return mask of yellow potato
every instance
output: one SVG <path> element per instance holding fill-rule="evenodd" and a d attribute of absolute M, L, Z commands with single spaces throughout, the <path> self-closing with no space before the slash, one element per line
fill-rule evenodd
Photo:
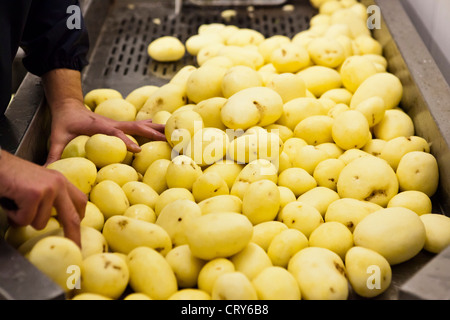
<path fill-rule="evenodd" d="M 294 194 L 297 197 L 314 188 L 317 186 L 315 179 L 305 170 L 301 168 L 296 167 L 292 168 L 289 168 L 280 173 L 278 180 L 278 185 L 286 187 L 290 189 Z"/>
<path fill-rule="evenodd" d="M 292 73 L 283 73 L 279 74 L 275 74 L 271 79 L 266 85 L 268 87 L 273 89 L 280 94 L 283 100 L 283 104 L 293 99 L 302 97 L 306 97 L 306 86 L 304 82 L 301 78 L 296 75 Z"/>
<path fill-rule="evenodd" d="M 86 141 L 85 146 L 86 158 L 93 162 L 97 167 L 97 168 L 101 168 L 109 164 L 122 162 L 125 158 L 127 154 L 127 148 L 124 141 L 119 138 L 115 136 L 111 136 L 103 134 L 95 134 Z"/>
<path fill-rule="evenodd" d="M 412 151 L 407 153 L 401 158 L 397 168 L 396 174 L 399 182 L 400 191 L 413 190 L 422 191 L 430 197 L 436 193 L 439 183 L 439 167 L 436 159 L 432 154 L 421 151 Z"/>
<path fill-rule="evenodd" d="M 278 186 L 278 188 L 280 192 L 280 210 L 287 204 L 290 202 L 295 201 L 297 200 L 293 191 L 287 187 L 282 186 Z"/>
<path fill-rule="evenodd" d="M 311 205 L 299 202 L 300 201 L 295 201 L 286 205 L 281 211 L 279 215 L 279 220 L 284 223 L 290 228 L 296 229 L 302 232 L 308 239 L 313 230 L 315 229 L 324 222 L 321 214 L 316 208 Z"/>
<path fill-rule="evenodd" d="M 167 300 L 211 300 L 211 296 L 207 293 L 201 290 L 193 288 L 187 288 L 179 290 L 170 296 Z"/>
<path fill-rule="evenodd" d="M 386 143 L 386 141 L 385 140 L 373 138 L 373 139 L 370 140 L 361 150 L 371 155 L 379 157 Z"/>
<path fill-rule="evenodd" d="M 246 247 L 252 237 L 253 227 L 252 223 L 244 215 L 237 213 L 221 212 L 219 213 L 211 213 L 197 217 L 192 217 L 191 219 L 187 219 L 185 227 L 185 233 L 187 241 L 193 255 L 201 259 L 209 260 L 222 257 L 228 257 L 240 251 Z"/>
<path fill-rule="evenodd" d="M 229 46 L 241 46 L 254 45 L 258 45 L 263 42 L 265 38 L 263 34 L 256 30 L 251 29 L 247 28 L 240 28 L 230 35 L 226 41 L 225 44 Z"/>
<path fill-rule="evenodd" d="M 78 136 L 74 138 L 70 141 L 68 143 L 64 148 L 64 149 L 61 155 L 61 159 L 72 157 L 85 157 L 85 145 L 86 141 L 90 138 L 86 135 L 78 135 Z"/>
<path fill-rule="evenodd" d="M 195 103 L 198 103 L 203 100 L 208 99 L 215 97 L 223 97 L 222 88 L 222 80 L 227 70 L 225 68 L 213 65 L 203 65 L 198 68 L 192 72 L 188 79 L 186 86 L 186 93 L 189 100 Z"/>
<path fill-rule="evenodd" d="M 308 51 L 302 46 L 291 42 L 280 44 L 280 47 L 274 50 L 273 51 L 270 57 L 270 61 L 274 66 L 278 73 L 295 73 L 309 66 L 311 62 L 310 56 Z"/>
<path fill-rule="evenodd" d="M 271 266 L 273 267 L 268 267 L 261 271 L 252 281 L 254 287 L 255 287 L 259 300 L 300 300 L 301 294 L 296 280 L 292 274 L 285 269 L 277 266 Z"/>
<path fill-rule="evenodd" d="M 342 86 L 342 82 L 341 75 L 335 69 L 324 66 L 315 65 L 306 68 L 296 73 L 300 78 L 304 80 L 306 87 L 314 96 L 319 97 L 324 93 L 329 90 L 336 88 L 340 88 Z"/>
<path fill-rule="evenodd" d="M 243 273 L 238 271 L 228 272 L 221 275 L 217 278 L 214 284 L 211 295 L 213 300 L 257 300 L 257 295 L 256 291 L 254 287 L 250 281 Z"/>
<path fill-rule="evenodd" d="M 186 49 L 183 43 L 177 38 L 173 36 L 164 36 L 157 38 L 150 43 L 147 49 L 148 54 L 151 58 L 155 60 L 164 62 L 171 61 L 175 61 L 179 60 L 184 56 Z"/>
<path fill-rule="evenodd" d="M 198 275 L 197 285 L 199 289 L 211 294 L 216 279 L 221 275 L 228 272 L 234 272 L 235 270 L 234 264 L 227 258 L 217 258 L 209 261 L 203 266 Z"/>
<path fill-rule="evenodd" d="M 168 188 L 165 177 L 168 165 L 172 162 L 168 159 L 156 159 L 150 164 L 146 170 L 143 175 L 142 182 L 148 184 L 154 190 L 159 194 L 160 194 Z"/>
<path fill-rule="evenodd" d="M 367 35 L 360 35 L 353 40 L 357 48 L 359 53 L 362 55 L 369 54 L 382 55 L 383 51 L 382 44 L 381 46 L 380 42 L 376 40 L 372 37 Z"/>
<path fill-rule="evenodd" d="M 334 141 L 339 147 L 345 150 L 349 149 L 354 148 L 358 149 L 363 147 L 371 138 L 370 128 L 366 118 L 361 112 L 354 110 L 350 110 L 344 112 L 336 117 L 332 123 L 331 134 Z"/>
<path fill-rule="evenodd" d="M 100 231 L 91 227 L 86 226 L 82 226 L 80 230 L 81 234 L 81 250 L 83 258 L 84 259 L 94 254 L 102 253 L 107 252 L 109 247 L 107 242 L 105 238 Z"/>
<path fill-rule="evenodd" d="M 91 227 L 97 230 L 101 231 L 103 227 L 105 218 L 103 214 L 100 210 L 95 204 L 90 201 L 88 201 L 86 205 L 85 214 L 83 218 L 80 222 L 81 226 L 86 226 Z"/>
<path fill-rule="evenodd" d="M 155 205 L 155 212 L 158 217 L 162 210 L 166 205 L 167 205 L 172 202 L 179 199 L 185 199 L 190 200 L 195 202 L 195 201 L 194 197 L 190 191 L 184 188 L 171 188 L 162 192 L 158 198 L 157 201 Z"/>
<path fill-rule="evenodd" d="M 74 266 L 80 268 L 83 260 L 81 249 L 71 240 L 67 238 L 59 236 L 49 236 L 39 240 L 30 251 L 28 255 L 28 259 L 33 265 L 57 284 L 66 292 L 68 292 L 75 288 L 76 284 L 79 280 L 80 272 L 68 273 L 69 267 Z"/>
<path fill-rule="evenodd" d="M 291 100 L 283 105 L 283 112 L 277 123 L 285 126 L 294 131 L 295 127 L 303 120 L 311 116 L 318 115 L 322 115 L 323 111 L 322 106 L 318 100 L 314 98 L 304 97 L 300 97 Z"/>
<path fill-rule="evenodd" d="M 325 151 L 317 146 L 307 145 L 298 149 L 297 149 L 295 153 L 291 159 L 294 167 L 301 168 L 307 171 L 308 174 L 312 175 L 317 165 L 324 160 L 330 158 L 330 155 Z"/>
<path fill-rule="evenodd" d="M 347 58 L 342 64 L 340 71 L 343 86 L 351 92 L 354 93 L 363 82 L 369 77 L 377 73 L 377 69 L 371 60 L 365 56 L 354 55 Z"/>
<path fill-rule="evenodd" d="M 280 205 L 280 194 L 277 185 L 272 181 L 265 179 L 264 179 L 251 183 L 244 193 L 242 201 L 242 213 L 255 225 L 262 222 L 273 220 L 277 215 Z"/>
<path fill-rule="evenodd" d="M 375 297 L 386 291 L 390 286 L 392 278 L 392 272 L 391 267 L 386 259 L 377 252 L 367 248 L 361 247 L 354 247 L 349 249 L 345 258 L 345 263 L 347 275 L 348 278 L 353 290 L 362 297 L 371 298 Z"/>
<path fill-rule="evenodd" d="M 315 147 L 324 151 L 332 158 L 339 158 L 345 151 L 334 143 L 335 142 L 326 142 L 324 143 L 319 144 Z"/>
<path fill-rule="evenodd" d="M 157 112 L 162 111 L 166 111 L 172 113 L 176 110 L 181 107 L 187 103 L 186 90 L 184 85 L 169 82 L 161 86 L 152 93 L 138 112 L 136 116 L 136 120 L 152 119 Z"/>
<path fill-rule="evenodd" d="M 213 44 L 223 44 L 223 39 L 219 34 L 208 32 L 209 33 L 196 34 L 191 36 L 187 39 L 185 43 L 186 49 L 190 55 L 197 56 L 202 49 L 209 46 Z"/>
<path fill-rule="evenodd" d="M 353 236 L 351 231 L 342 223 L 333 221 L 329 221 L 324 223 L 319 226 L 310 234 L 309 241 L 309 246 L 314 247 L 319 247 L 326 248 L 334 252 L 340 256 L 343 261 L 346 254 L 349 249 L 353 247 Z"/>
<path fill-rule="evenodd" d="M 118 121 L 135 121 L 137 111 L 135 106 L 131 103 L 122 98 L 113 98 L 104 101 L 99 104 L 96 108 L 94 112 L 105 117 Z"/>
<path fill-rule="evenodd" d="M 223 130 L 211 127 L 207 127 L 197 131 L 192 137 L 186 148 L 185 154 L 190 157 L 200 166 L 205 167 L 223 159 L 226 155 L 229 144 L 229 137 Z"/>
<path fill-rule="evenodd" d="M 129 272 L 128 267 L 125 261 L 113 253 L 106 252 L 104 253 L 94 254 L 84 259 L 81 265 L 81 274 L 82 274 L 80 287 L 82 292 L 99 294 L 114 299 L 118 299 L 125 290 L 128 284 L 129 278 Z"/>
<path fill-rule="evenodd" d="M 367 18 L 362 18 L 361 14 L 351 8 L 351 7 L 347 8 L 343 8 L 340 10 L 335 10 L 331 15 L 331 24 L 336 24 L 340 23 L 343 24 L 347 24 L 349 27 L 351 38 L 354 39 L 360 35 L 371 35 L 370 31 L 367 26 Z M 368 10 L 365 7 L 364 10 Z M 367 13 L 364 14 L 367 15 Z"/>
<path fill-rule="evenodd" d="M 225 159 L 224 161 L 220 161 L 216 162 L 203 170 L 204 173 L 211 172 L 219 173 L 226 182 L 230 190 L 237 177 L 244 167 L 244 165 L 236 162 L 229 159 Z"/>
<path fill-rule="evenodd" d="M 187 242 L 185 231 L 185 220 L 189 217 L 195 217 L 203 215 L 198 204 L 193 201 L 186 199 L 177 199 L 172 202 L 168 203 L 161 211 L 158 216 L 155 223 L 164 229 L 169 235 L 171 239 L 173 247 L 186 244 Z"/>
<path fill-rule="evenodd" d="M 221 119 L 221 110 L 227 99 L 223 97 L 215 97 L 200 101 L 194 106 L 193 111 L 197 112 L 202 118 L 205 127 L 210 127 L 225 130 L 226 128 Z"/>
<path fill-rule="evenodd" d="M 133 90 L 126 96 L 125 100 L 128 102 L 133 104 L 136 110 L 136 113 L 140 110 L 147 100 L 159 87 L 154 85 L 144 85 Z"/>
<path fill-rule="evenodd" d="M 219 195 L 209 198 L 203 200 L 198 203 L 200 207 L 203 214 L 207 214 L 213 212 L 224 212 L 222 211 L 241 213 L 242 211 L 242 201 L 238 196 L 231 195 L 225 194 L 227 195 Z"/>
<path fill-rule="evenodd" d="M 348 297 L 348 282 L 346 278 L 346 272 L 344 264 L 341 258 L 335 253 L 329 249 L 317 247 L 308 247 L 299 251 L 293 256 L 289 262 L 287 270 L 293 274 L 299 284 L 302 299 L 309 300 L 346 300 Z"/>
<path fill-rule="evenodd" d="M 148 206 L 152 209 L 154 209 L 157 200 L 159 196 L 157 192 L 151 188 L 148 184 L 140 181 L 129 181 L 122 186 L 122 190 L 123 190 L 128 200 L 130 205 L 140 204 L 144 204 Z"/>
<path fill-rule="evenodd" d="M 352 198 L 369 201 L 377 204 L 381 206 L 386 206 L 390 199 L 398 193 L 399 187 L 399 182 L 394 171 L 385 160 L 369 155 L 354 160 L 349 163 L 341 170 L 337 184 L 337 192 L 341 198 Z"/>
<path fill-rule="evenodd" d="M 382 120 L 376 125 L 373 128 L 374 137 L 380 139 L 386 140 L 386 141 L 402 136 L 407 137 L 414 136 L 415 131 L 413 122 L 410 116 L 402 110 L 398 109 L 385 110 L 385 114 Z"/>
<path fill-rule="evenodd" d="M 274 50 L 278 49 L 282 44 L 290 42 L 290 38 L 286 36 L 282 35 L 275 35 L 270 37 L 263 40 L 258 46 L 258 50 L 262 55 L 264 58 L 264 62 L 266 63 L 270 63 L 270 59 L 272 54 Z"/>
<path fill-rule="evenodd" d="M 185 153 L 188 145 L 191 139 L 197 131 L 201 130 L 204 126 L 203 120 L 200 114 L 192 110 L 186 110 L 173 113 L 166 123 L 165 128 L 165 135 L 168 143 L 174 150 L 180 154 Z"/>
<path fill-rule="evenodd" d="M 94 89 L 88 92 L 84 97 L 84 104 L 88 106 L 93 112 L 100 103 L 109 99 L 116 98 L 123 98 L 121 93 L 118 91 L 114 89 L 106 88 L 97 88 L 99 89 Z"/>
<path fill-rule="evenodd" d="M 376 96 L 366 99 L 356 106 L 354 110 L 361 112 L 366 118 L 371 129 L 373 127 L 383 120 L 385 113 L 385 108 L 383 98 Z"/>
<path fill-rule="evenodd" d="M 386 72 L 377 73 L 367 78 L 362 82 L 354 93 L 351 102 L 350 107 L 354 107 L 358 105 L 363 101 L 371 97 L 375 96 L 379 96 L 384 100 L 386 109 L 391 109 L 398 106 L 401 100 L 403 93 L 403 86 L 398 77 L 390 73 Z"/>
<path fill-rule="evenodd" d="M 344 88 L 334 88 L 336 89 L 331 89 L 325 92 L 320 98 L 326 99 L 324 98 L 330 99 L 336 103 L 342 103 L 348 105 L 349 105 L 351 100 L 352 94 L 353 93 Z"/>
<path fill-rule="evenodd" d="M 134 249 L 140 246 L 152 248 L 164 256 L 172 247 L 171 239 L 167 231 L 160 226 L 159 225 L 144 221 L 123 216 L 114 216 L 106 220 L 102 233 L 107 241 L 109 246 L 113 251 L 127 254 Z"/>
<path fill-rule="evenodd" d="M 127 295 L 122 299 L 125 300 L 152 300 L 149 296 L 143 293 L 140 293 L 134 292 Z"/>
<path fill-rule="evenodd" d="M 149 222 L 154 223 L 156 222 L 156 214 L 152 208 L 145 204 L 135 204 L 133 205 L 132 205 L 125 211 L 123 215 L 132 218 Z"/>
<path fill-rule="evenodd" d="M 400 136 L 387 141 L 386 142 L 381 150 L 379 157 L 387 161 L 395 171 L 396 170 L 401 159 L 405 154 L 409 152 L 414 151 L 430 152 L 430 146 L 427 141 L 423 138 L 418 136 L 408 136 L 410 137 Z"/>
<path fill-rule="evenodd" d="M 432 202 L 429 196 L 424 193 L 424 192 L 416 190 L 409 190 L 400 192 L 396 195 L 388 202 L 387 207 L 405 207 L 415 212 L 419 215 L 427 214 L 432 212 Z"/>
<path fill-rule="evenodd" d="M 257 87 L 262 86 L 262 81 L 260 76 L 258 72 L 254 69 L 250 67 L 242 65 L 237 65 L 228 69 L 223 76 L 221 84 L 222 93 L 225 98 L 229 98 L 230 97 L 237 92 L 247 88 L 253 87 Z"/>
<path fill-rule="evenodd" d="M 243 47 L 234 45 L 227 45 L 220 48 L 218 52 L 218 56 L 223 56 L 228 58 L 232 61 L 233 65 L 243 65 L 248 66 L 256 70 L 258 70 L 264 63 L 264 58 L 261 53 L 256 50 L 251 49 L 247 47 Z"/>
<path fill-rule="evenodd" d="M 266 129 L 268 133 L 273 133 L 279 136 L 279 137 L 283 143 L 294 136 L 294 135 L 293 131 L 286 126 L 279 124 L 275 123 L 264 127 L 264 129 Z"/>
<path fill-rule="evenodd" d="M 450 245 L 450 219 L 447 215 L 432 213 L 428 213 L 420 216 L 420 218 L 424 225 L 425 226 L 426 236 L 424 247 L 424 249 L 432 253 L 438 254 Z"/>
<path fill-rule="evenodd" d="M 390 208 L 384 208 L 368 215 L 356 226 L 353 233 L 355 245 L 365 247 L 373 250 L 379 253 L 386 258 L 390 265 L 395 265 L 406 261 L 412 258 L 423 249 L 426 239 L 426 231 L 423 222 L 415 212 L 409 209 L 401 207 L 392 207 Z"/>
<path fill-rule="evenodd" d="M 284 152 L 288 155 L 291 160 L 291 162 L 302 147 L 307 146 L 307 143 L 303 139 L 295 137 L 293 137 L 286 140 L 283 145 L 283 152 Z"/>
<path fill-rule="evenodd" d="M 267 253 L 272 262 L 273 265 L 285 268 L 287 267 L 290 259 L 300 250 L 309 246 L 308 239 L 302 232 L 296 229 L 291 228 L 287 228 L 274 236 L 271 241 L 267 249 Z"/>
<path fill-rule="evenodd" d="M 166 181 L 168 188 L 185 188 L 190 191 L 192 191 L 192 187 L 197 178 L 202 175 L 202 171 L 200 167 L 196 164 L 194 160 L 187 156 L 183 155 L 179 155 L 172 159 L 171 163 L 168 165 L 166 173 Z"/>
<path fill-rule="evenodd" d="M 97 169 L 95 164 L 90 160 L 85 158 L 79 157 L 71 157 L 73 158 L 60 159 L 53 162 L 46 167 L 49 169 L 56 170 L 64 175 L 68 181 L 75 185 L 78 189 L 87 194 L 91 191 L 92 187 L 95 183 L 97 175 Z"/>
<path fill-rule="evenodd" d="M 136 292 L 141 292 L 147 295 L 152 299 L 159 300 L 164 300 L 168 298 L 177 291 L 177 279 L 170 265 L 162 255 L 153 249 L 148 247 L 137 247 L 128 254 L 127 259 L 127 263 L 130 273 L 130 279 L 129 283 L 132 289 Z"/>
<path fill-rule="evenodd" d="M 338 159 L 343 161 L 346 164 L 348 164 L 354 160 L 363 157 L 370 156 L 370 154 L 366 152 L 361 149 L 354 148 L 350 148 L 352 149 L 345 150 L 345 152 L 338 157 Z"/>
<path fill-rule="evenodd" d="M 90 193 L 90 201 L 97 206 L 102 213 L 106 219 L 115 215 L 122 215 L 125 211 L 130 205 L 130 203 L 125 192 L 123 190 L 117 183 L 111 180 L 104 180 L 97 184 L 93 187 Z"/>
<path fill-rule="evenodd" d="M 99 294 L 91 293 L 82 293 L 75 295 L 71 300 L 109 300 L 114 300 L 112 299 L 107 297 Z"/>
<path fill-rule="evenodd" d="M 332 68 L 336 68 L 340 66 L 344 61 L 346 57 L 345 52 L 343 47 L 337 40 L 330 38 L 323 37 L 319 37 L 312 40 L 309 44 L 307 48 L 308 53 L 311 59 L 314 63 L 316 65 Z"/>
<path fill-rule="evenodd" d="M 232 263 L 234 264 L 236 271 L 241 272 L 247 276 L 250 281 L 254 279 L 258 274 L 266 268 L 272 266 L 272 263 L 270 259 L 265 250 L 255 243 L 249 242 L 247 246 L 239 252 L 229 258 Z"/>
<path fill-rule="evenodd" d="M 332 117 L 324 115 L 313 115 L 315 116 L 310 116 L 304 119 L 297 124 L 294 130 L 294 136 L 302 139 L 310 145 L 316 145 L 328 142 L 333 142 L 332 132 L 332 128 L 335 121 Z"/>
<path fill-rule="evenodd" d="M 229 189 L 227 184 L 223 178 L 219 174 L 212 172 L 207 173 L 203 173 L 196 179 L 192 185 L 192 193 L 196 201 L 196 202 L 200 202 L 206 199 L 214 197 L 220 195 L 229 195 Z"/>
<path fill-rule="evenodd" d="M 126 164 L 120 163 L 113 163 L 103 167 L 98 170 L 96 179 L 96 183 L 106 180 L 111 180 L 122 186 L 126 183 L 132 181 L 139 181 L 139 176 L 136 170 L 131 166 Z"/>
<path fill-rule="evenodd" d="M 6 242 L 15 248 L 19 248 L 22 244 L 35 237 L 40 235 L 45 234 L 50 231 L 59 229 L 61 227 L 59 221 L 54 217 L 50 217 L 46 225 L 43 229 L 38 230 L 30 225 L 24 226 L 14 226 L 10 225 L 6 230 L 4 240 L 5 238 Z"/>
<path fill-rule="evenodd" d="M 313 172 L 313 176 L 317 183 L 317 186 L 326 187 L 332 190 L 337 191 L 337 182 L 341 171 L 346 165 L 343 160 L 331 158 L 332 159 L 326 159 L 318 163 Z"/>
<path fill-rule="evenodd" d="M 309 204 L 313 206 L 318 209 L 322 216 L 324 216 L 326 212 L 329 205 L 340 198 L 337 192 L 333 190 L 326 187 L 318 186 L 311 189 L 300 195 L 296 200 L 301 202 Z"/>
<path fill-rule="evenodd" d="M 341 103 L 337 103 L 339 104 L 336 104 L 328 110 L 327 115 L 335 119 L 342 113 L 346 111 L 351 110 L 350 107 L 345 104 Z"/>
<path fill-rule="evenodd" d="M 233 60 L 226 56 L 222 55 L 218 55 L 220 50 L 225 46 L 222 44 L 211 44 L 201 49 L 198 54 L 196 58 L 197 62 L 199 66 L 215 66 L 222 67 L 226 69 L 231 68 L 234 64 Z"/>
<path fill-rule="evenodd" d="M 192 288 L 197 286 L 197 281 L 199 273 L 202 268 L 206 262 L 205 261 L 193 256 L 188 245 L 184 244 L 175 247 L 169 251 L 165 257 L 166 261 L 168 262 L 175 274 L 177 282 L 179 288 Z"/>

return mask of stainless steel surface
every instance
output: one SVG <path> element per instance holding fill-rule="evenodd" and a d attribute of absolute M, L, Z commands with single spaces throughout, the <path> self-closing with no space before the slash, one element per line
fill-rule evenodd
<path fill-rule="evenodd" d="M 282 34 L 291 36 L 308 27 L 310 17 L 317 12 L 309 4 L 309 0 L 286 1 L 295 5 L 294 12 L 287 12 L 276 6 L 270 8 L 256 7 L 250 13 L 245 7 L 237 8 L 238 15 L 230 21 L 224 21 L 220 13 L 226 8 L 186 5 L 175 15 L 174 1 L 86 0 L 84 9 L 86 22 L 91 34 L 90 64 L 83 72 L 83 89 L 85 93 L 96 88 L 107 87 L 118 89 L 124 96 L 137 87 L 149 84 L 161 85 L 168 82 L 181 67 L 187 64 L 195 64 L 195 59 L 187 54 L 181 61 L 174 63 L 158 63 L 150 60 L 146 52 L 148 43 L 163 35 L 174 35 L 183 41 L 196 32 L 199 25 L 218 22 L 261 30 L 264 35 Z M 405 12 L 400 1 L 384 0 L 362 0 L 365 5 L 374 4 L 380 6 L 382 17 L 381 29 L 372 30 L 374 37 L 381 42 L 391 72 L 400 78 L 404 87 L 404 94 L 401 105 L 413 119 L 417 134 L 431 142 L 431 151 L 437 158 L 440 169 L 440 184 L 438 192 L 433 198 L 433 212 L 448 214 L 450 210 L 450 118 L 450 88 Z M 40 159 L 45 152 L 45 146 L 48 130 L 48 119 L 39 80 L 29 76 L 12 105 L 6 128 L 0 127 L 0 139 L 10 139 L 5 143 L 16 153 L 30 159 Z M 412 297 L 411 290 L 423 290 L 409 282 L 430 276 L 429 269 L 435 263 L 450 267 L 446 253 L 437 256 L 422 250 L 415 258 L 393 267 L 393 279 L 391 288 L 375 299 L 406 299 Z M 415 298 L 429 299 L 430 295 L 414 292 Z M 439 290 L 450 291 L 447 281 L 445 286 Z M 349 299 L 361 299 L 352 293 Z M 44 134 L 38 135 L 39 130 L 44 130 Z"/>

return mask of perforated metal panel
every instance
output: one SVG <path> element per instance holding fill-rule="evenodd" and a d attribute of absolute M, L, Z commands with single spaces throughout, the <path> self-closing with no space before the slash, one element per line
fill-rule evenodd
<path fill-rule="evenodd" d="M 90 66 L 85 70 L 83 82 L 85 92 L 97 88 L 107 87 L 117 89 L 125 95 L 138 87 L 149 84 L 160 85 L 168 82 L 176 72 L 186 65 L 196 65 L 195 58 L 188 53 L 180 61 L 168 63 L 162 63 L 154 61 L 148 56 L 147 48 L 151 41 L 162 36 L 168 35 L 177 37 L 184 43 L 190 36 L 197 34 L 199 26 L 203 24 L 217 23 L 230 24 L 243 28 L 250 28 L 259 31 L 267 37 L 278 34 L 285 35 L 291 37 L 297 33 L 308 28 L 310 19 L 316 12 L 311 7 L 307 1 L 296 1 L 292 4 L 293 10 L 289 11 L 283 6 L 264 6 L 212 7 L 205 8 L 194 5 L 184 5 L 179 13 L 175 13 L 174 2 L 167 1 L 147 1 L 143 2 L 119 1 L 111 7 L 98 39 L 98 43 L 94 46 L 90 61 Z M 222 17 L 222 12 L 228 9 L 236 10 L 236 16 L 229 19 Z"/>

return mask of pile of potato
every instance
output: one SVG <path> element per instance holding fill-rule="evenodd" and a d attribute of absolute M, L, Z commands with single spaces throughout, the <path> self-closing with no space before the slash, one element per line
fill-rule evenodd
<path fill-rule="evenodd" d="M 436 192 L 439 180 L 438 166 L 427 141 L 416 135 L 412 119 L 399 106 L 404 91 L 400 80 L 388 71 L 381 44 L 372 37 L 366 23 L 368 17 L 366 7 L 355 0 L 310 1 L 320 12 L 311 19 L 310 28 L 290 38 L 283 35 L 264 37 L 259 31 L 216 23 L 201 26 L 184 44 L 170 36 L 157 39 L 149 45 L 149 55 L 155 60 L 168 61 L 180 59 L 187 53 L 196 57 L 197 65 L 184 66 L 167 84 L 160 87 L 148 85 L 136 89 L 124 97 L 115 89 L 101 87 L 85 94 L 85 105 L 94 112 L 119 120 L 150 119 L 165 126 L 167 141 L 155 141 L 131 136 L 143 150 L 133 155 L 119 138 L 100 134 L 75 138 L 66 146 L 62 158 L 48 167 L 59 171 L 90 197 L 82 225 L 82 249 L 64 237 L 55 212 L 44 231 L 30 228 L 9 228 L 6 238 L 35 265 L 64 288 L 72 299 L 283 299 L 348 299 L 349 288 L 362 297 L 377 297 L 391 285 L 391 266 L 408 261 L 422 250 L 438 253 L 450 243 L 450 218 L 432 211 L 431 196 Z"/>

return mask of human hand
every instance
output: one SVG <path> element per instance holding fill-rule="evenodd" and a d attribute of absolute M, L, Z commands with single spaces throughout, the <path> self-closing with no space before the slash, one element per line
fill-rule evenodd
<path fill-rule="evenodd" d="M 74 241 L 77 245 L 81 247 L 81 242 L 80 223 L 84 216 L 87 202 L 87 196 L 72 184 L 59 172 L 55 170 L 48 169 L 17 157 L 7 152 L 2 151 L 0 162 L 0 196 L 13 200 L 17 206 L 17 210 L 9 210 L 4 208 L 11 226 L 24 226 L 29 225 L 39 230 L 45 227 L 51 215 L 53 206 L 58 213 L 58 220 L 62 226 L 66 237 Z"/>

